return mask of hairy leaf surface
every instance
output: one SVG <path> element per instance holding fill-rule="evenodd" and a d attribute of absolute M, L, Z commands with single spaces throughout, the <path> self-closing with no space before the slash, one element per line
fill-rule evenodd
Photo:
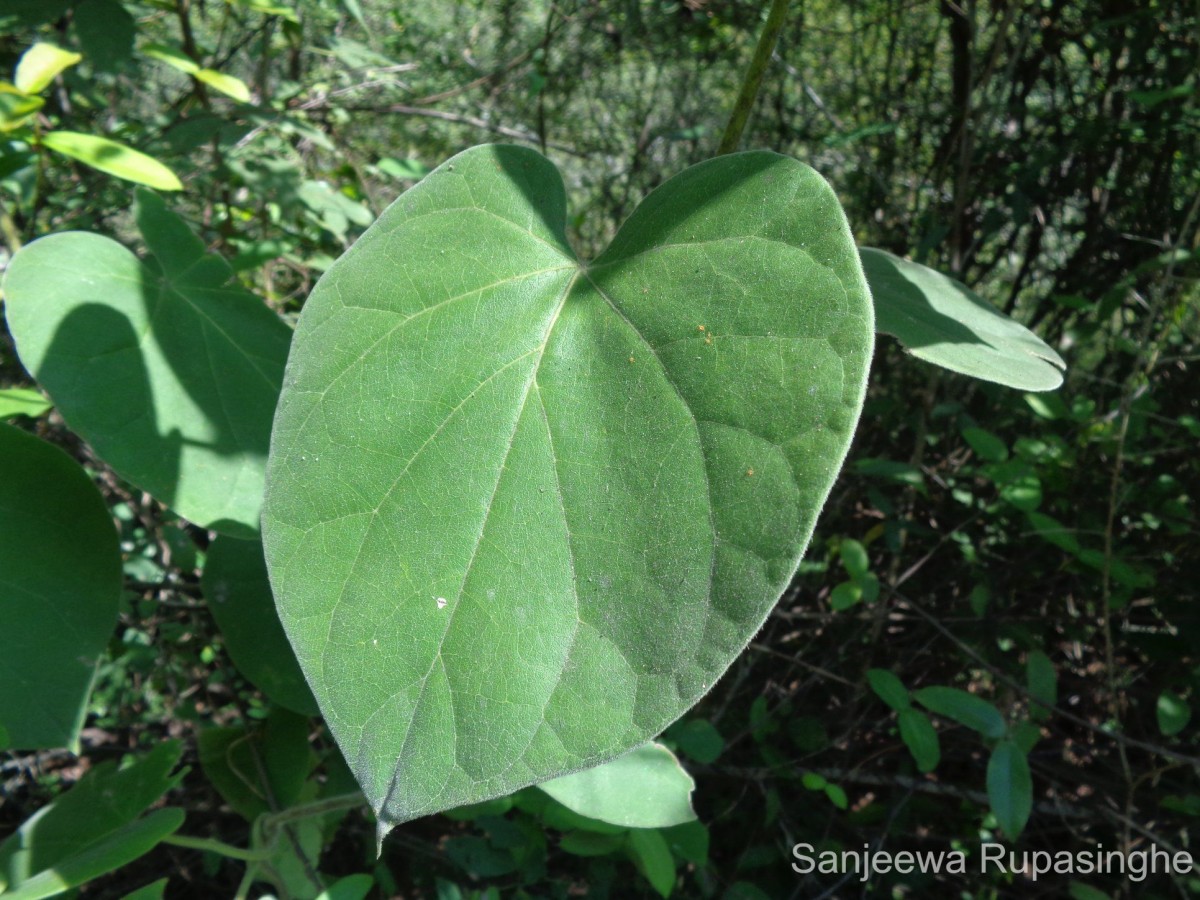
<path fill-rule="evenodd" d="M 384 829 L 417 816 L 485 799 L 612 759 L 656 735 L 709 690 L 761 624 L 794 571 L 846 452 L 859 414 L 873 337 L 871 304 L 855 247 L 835 195 L 817 173 L 793 160 L 764 151 L 706 161 L 669 181 L 645 199 L 598 260 L 582 265 L 565 238 L 565 191 L 554 165 L 528 149 L 485 145 L 457 155 L 400 198 L 317 285 L 301 316 L 274 428 L 263 525 L 267 559 L 282 621 L 321 708 Z"/>

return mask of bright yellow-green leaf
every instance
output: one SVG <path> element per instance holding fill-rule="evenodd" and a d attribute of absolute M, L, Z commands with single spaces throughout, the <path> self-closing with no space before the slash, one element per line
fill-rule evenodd
<path fill-rule="evenodd" d="M 193 76 L 198 80 L 242 103 L 248 103 L 251 98 L 248 86 L 241 79 L 210 69 L 204 68 L 196 71 Z"/>
<path fill-rule="evenodd" d="M 52 44 L 40 42 L 30 47 L 23 55 L 17 65 L 15 76 L 15 84 L 18 89 L 28 94 L 37 94 L 44 90 L 62 71 L 78 63 L 83 58 L 80 54 L 62 49 Z"/>
<path fill-rule="evenodd" d="M 169 65 L 186 74 L 193 75 L 200 71 L 200 66 L 180 49 L 167 45 L 155 43 L 146 43 L 140 48 L 140 52 L 144 55 Z"/>
<path fill-rule="evenodd" d="M 156 159 L 117 142 L 93 135 L 67 131 L 51 131 L 42 136 L 42 144 L 47 148 L 111 175 L 136 183 L 166 191 L 183 190 L 183 185 L 173 171 Z"/>

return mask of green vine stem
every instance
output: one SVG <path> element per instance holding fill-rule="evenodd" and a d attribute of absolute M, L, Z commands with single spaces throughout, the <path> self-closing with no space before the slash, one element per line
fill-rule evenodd
<path fill-rule="evenodd" d="M 718 156 L 734 152 L 738 147 L 747 121 L 756 99 L 765 72 L 786 19 L 788 0 L 773 0 L 768 15 L 750 64 L 746 71 L 742 86 L 717 151 Z"/>

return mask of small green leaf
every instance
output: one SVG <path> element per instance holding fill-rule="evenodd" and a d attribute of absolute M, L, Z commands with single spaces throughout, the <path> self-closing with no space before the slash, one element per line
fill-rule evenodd
<path fill-rule="evenodd" d="M 1026 682 L 1028 691 L 1035 702 L 1031 704 L 1031 713 L 1036 720 L 1050 716 L 1048 708 L 1057 705 L 1057 678 L 1054 667 L 1048 656 L 1043 651 L 1035 650 L 1028 654 L 1026 664 Z"/>
<path fill-rule="evenodd" d="M 142 261 L 120 244 L 101 236 L 77 232 L 54 234 L 26 245 L 13 258 L 3 279 L 7 319 L 22 363 L 51 397 L 67 422 L 121 475 L 198 525 L 250 539 L 257 535 L 272 412 L 277 401 L 291 331 L 263 302 L 228 281 L 233 273 L 223 261 L 206 253 L 203 242 L 153 193 L 138 190 L 134 214 L 154 259 Z"/>
<path fill-rule="evenodd" d="M 926 715 L 915 709 L 909 708 L 899 712 L 898 721 L 901 737 L 917 765 L 918 770 L 924 774 L 935 770 L 940 760 L 940 744 L 937 732 L 932 723 Z"/>
<path fill-rule="evenodd" d="M 701 764 L 711 764 L 720 756 L 725 746 L 724 739 L 714 725 L 706 719 L 692 719 L 686 722 L 679 723 L 672 727 L 668 734 L 681 752 L 691 759 Z"/>
<path fill-rule="evenodd" d="M 802 784 L 807 790 L 814 791 L 819 791 L 824 789 L 828 783 L 827 779 L 819 773 L 814 771 L 809 771 L 802 774 Z"/>
<path fill-rule="evenodd" d="M 14 81 L 17 89 L 27 94 L 40 94 L 64 70 L 78 63 L 83 57 L 78 53 L 67 51 L 48 43 L 38 42 L 31 46 L 21 57 L 16 68 Z"/>
<path fill-rule="evenodd" d="M 9 388 L 0 390 L 0 421 L 20 416 L 25 416 L 31 418 L 37 418 L 51 409 L 52 405 L 38 390 L 29 388 Z"/>
<path fill-rule="evenodd" d="M 848 807 L 848 798 L 843 788 L 835 784 L 827 784 L 823 790 L 826 796 L 835 807 L 840 810 L 846 810 Z"/>
<path fill-rule="evenodd" d="M 75 746 L 82 723 L 96 667 L 116 624 L 121 586 L 121 558 L 117 534 L 101 495 L 85 472 L 65 452 L 17 428 L 0 424 L 0 584 L 0 686 L 0 724 L 7 730 L 9 745 L 22 750 Z"/>
<path fill-rule="evenodd" d="M 935 686 L 920 689 L 914 693 L 914 697 L 923 705 L 933 712 L 951 719 L 979 733 L 987 738 L 996 740 L 1004 736 L 1007 729 L 1002 714 L 990 703 L 965 691 L 949 687 Z"/>
<path fill-rule="evenodd" d="M 200 70 L 200 65 L 181 49 L 173 46 L 157 43 L 148 43 L 141 46 L 140 51 L 143 55 L 167 64 L 181 72 L 190 75 L 196 75 Z"/>
<path fill-rule="evenodd" d="M 196 79 L 212 87 L 216 90 L 242 103 L 249 103 L 251 99 L 249 87 L 241 80 L 233 76 L 210 69 L 202 68 L 193 73 Z"/>
<path fill-rule="evenodd" d="M 655 890 L 664 898 L 669 897 L 675 887 L 676 873 L 675 859 L 665 839 L 658 830 L 636 829 L 628 834 L 628 848 L 635 865 Z"/>
<path fill-rule="evenodd" d="M 1061 385 L 1065 364 L 1059 355 L 1025 327 L 1004 315 L 959 282 L 919 264 L 876 249 L 862 248 L 861 257 L 875 303 L 878 331 L 896 336 L 914 356 L 951 370 L 977 378 L 1028 391 L 1049 391 Z"/>
<path fill-rule="evenodd" d="M 987 768 L 987 792 L 992 811 L 1005 834 L 1011 840 L 1016 840 L 1023 830 L 1032 810 L 1032 779 L 1026 755 L 1010 740 L 1002 740 L 993 750 Z"/>
<path fill-rule="evenodd" d="M 98 170 L 122 179 L 166 191 L 182 190 L 183 186 L 176 175 L 165 165 L 153 158 L 117 142 L 93 135 L 67 131 L 51 131 L 42 135 L 41 142 L 48 149 L 77 160 Z"/>
<path fill-rule="evenodd" d="M 829 600 L 831 609 L 835 611 L 843 611 L 853 606 L 863 600 L 863 589 L 861 585 L 852 581 L 840 582 L 834 587 L 830 594 Z"/>
<path fill-rule="evenodd" d="M 1007 446 L 999 437 L 987 430 L 977 427 L 970 426 L 962 428 L 962 435 L 970 446 L 981 459 L 991 462 L 1001 462 L 1007 459 L 1009 455 L 1009 450 Z"/>
<path fill-rule="evenodd" d="M 867 679 L 871 688 L 881 700 L 894 710 L 899 712 L 910 708 L 911 704 L 909 692 L 897 676 L 888 670 L 878 669 L 872 669 L 867 672 Z"/>
<path fill-rule="evenodd" d="M 1191 709 L 1189 704 L 1177 694 L 1168 690 L 1161 693 L 1158 698 L 1156 706 L 1157 719 L 1160 730 L 1165 736 L 1174 736 L 1183 730 L 1189 722 L 1191 717 Z"/>
<path fill-rule="evenodd" d="M 541 783 L 537 786 L 556 800 L 579 814 L 612 824 L 636 828 L 659 828 L 678 824 L 696 819 L 691 803 L 694 782 L 671 752 L 661 744 L 650 743 L 605 764 Z"/>
<path fill-rule="evenodd" d="M 867 552 L 863 545 L 857 540 L 847 538 L 842 540 L 840 547 L 840 555 L 843 566 L 853 579 L 857 580 L 866 575 L 869 569 L 869 560 Z"/>
<path fill-rule="evenodd" d="M 317 715 L 318 709 L 279 621 L 270 587 L 261 541 L 220 536 L 210 544 L 201 582 L 208 608 L 224 636 L 228 653 L 240 672 L 274 702 L 303 715 Z"/>

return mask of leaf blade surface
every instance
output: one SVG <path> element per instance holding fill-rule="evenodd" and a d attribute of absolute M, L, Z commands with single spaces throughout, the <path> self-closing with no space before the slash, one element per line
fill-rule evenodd
<path fill-rule="evenodd" d="M 524 148 L 476 147 L 450 160 L 398 200 L 319 283 L 301 318 L 272 439 L 263 537 L 280 615 L 318 701 L 384 828 L 419 815 L 480 800 L 606 761 L 652 738 L 707 691 L 760 625 L 794 570 L 857 422 L 872 343 L 871 307 L 848 228 L 831 189 L 808 167 L 771 153 L 738 154 L 692 168 L 650 195 L 595 264 L 580 266 L 565 237 L 562 181 L 549 161 Z"/>

